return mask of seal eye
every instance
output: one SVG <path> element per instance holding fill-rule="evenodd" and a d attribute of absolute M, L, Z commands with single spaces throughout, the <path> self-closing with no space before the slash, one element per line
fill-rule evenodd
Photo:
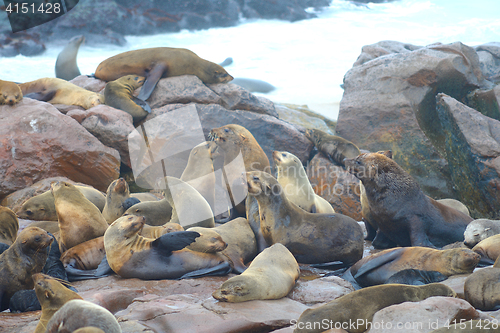
<path fill-rule="evenodd" d="M 283 155 L 281 156 L 286 157 L 286 154 L 284 153 L 281 154 Z"/>
<path fill-rule="evenodd" d="M 40 242 L 41 241 L 41 237 L 40 236 L 36 236 L 35 238 L 35 242 Z"/>
<path fill-rule="evenodd" d="M 34 214 L 33 213 L 31 210 L 27 210 L 26 213 L 26 214 L 30 216 Z"/>
<path fill-rule="evenodd" d="M 254 176 L 252 177 L 254 181 L 258 181 L 259 179 L 259 177 L 258 176 Z"/>
<path fill-rule="evenodd" d="M 224 131 L 227 133 L 229 133 L 230 130 L 228 128 L 224 128 Z"/>

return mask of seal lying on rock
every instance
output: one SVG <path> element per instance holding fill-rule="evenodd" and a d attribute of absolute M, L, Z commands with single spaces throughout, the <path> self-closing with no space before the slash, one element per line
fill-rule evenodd
<path fill-rule="evenodd" d="M 20 88 L 16 83 L 9 81 L 4 81 L 0 80 L 0 105 L 9 105 L 11 106 L 16 104 L 23 99 L 23 94 Z"/>
<path fill-rule="evenodd" d="M 360 151 L 358 147 L 353 143 L 341 137 L 333 135 L 330 135 L 320 130 L 316 129 L 308 129 L 305 135 L 315 146 L 318 150 L 330 159 L 331 161 L 340 165 L 344 165 L 344 158 L 353 158 L 359 155 Z"/>
<path fill-rule="evenodd" d="M 146 102 L 133 96 L 135 90 L 143 85 L 145 78 L 141 76 L 133 75 L 127 75 L 106 84 L 104 94 L 105 104 L 114 108 L 119 109 L 128 113 L 133 117 L 133 122 L 135 123 L 141 120 L 151 113 L 151 109 Z"/>
<path fill-rule="evenodd" d="M 464 244 L 470 248 L 474 247 L 476 245 L 487 238 L 500 233 L 500 220 L 478 219 L 469 223 L 464 233 Z"/>

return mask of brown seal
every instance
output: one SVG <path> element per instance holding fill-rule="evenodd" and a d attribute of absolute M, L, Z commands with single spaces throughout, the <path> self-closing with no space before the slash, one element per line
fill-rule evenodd
<path fill-rule="evenodd" d="M 77 245 L 72 247 L 66 251 L 62 253 L 60 259 L 64 266 L 64 267 L 71 266 L 74 268 L 81 270 L 87 270 L 96 269 L 101 262 L 105 256 L 104 241 L 104 237 L 103 236 L 88 240 Z"/>
<path fill-rule="evenodd" d="M 126 210 L 122 215 L 127 215 L 144 216 L 148 225 L 153 226 L 161 226 L 171 221 L 173 208 L 169 202 L 170 201 L 165 198 L 157 201 L 140 202 L 132 206 Z"/>
<path fill-rule="evenodd" d="M 32 275 L 41 271 L 45 264 L 48 256 L 47 247 L 55 240 L 45 231 L 36 227 L 28 227 L 21 231 L 12 245 L 0 255 L 0 311 L 7 309 L 9 304 L 10 299 L 15 292 L 26 289 L 32 289 L 34 286 Z"/>
<path fill-rule="evenodd" d="M 278 181 L 270 174 L 258 171 L 246 173 L 249 194 L 255 197 L 258 203 L 260 219 L 260 227 L 264 238 L 268 244 L 282 243 L 290 250 L 299 263 L 324 263 L 336 261 L 341 261 L 346 265 L 350 265 L 361 259 L 363 251 L 363 232 L 358 223 L 350 217 L 340 214 L 319 214 L 309 213 L 289 202 Z"/>
<path fill-rule="evenodd" d="M 280 151 L 273 151 L 273 158 L 276 169 L 276 177 L 284 191 L 288 200 L 306 211 L 312 213 L 336 213 L 330 203 L 315 193 L 310 183 L 303 165 L 299 159 L 294 155 L 288 152 Z"/>
<path fill-rule="evenodd" d="M 73 185 L 69 183 L 60 181 L 51 184 L 51 190 L 54 197 L 54 201 L 58 218 L 60 232 L 59 245 L 61 253 L 79 244 L 91 239 L 102 236 L 108 227 L 108 224 L 97 207 L 91 202 Z"/>
<path fill-rule="evenodd" d="M 316 129 L 307 129 L 305 136 L 314 144 L 317 149 L 332 161 L 340 165 L 344 165 L 344 158 L 353 158 L 359 155 L 360 151 L 358 147 L 353 143 L 341 137 L 333 135 L 330 135 L 320 130 Z"/>
<path fill-rule="evenodd" d="M 55 73 L 57 78 L 63 79 L 68 81 L 73 79 L 81 74 L 77 64 L 77 57 L 79 48 L 81 44 L 85 41 L 85 37 L 83 35 L 79 35 L 74 37 L 70 39 L 68 43 L 58 55 L 55 66 Z"/>
<path fill-rule="evenodd" d="M 16 213 L 19 218 L 40 221 L 57 221 L 57 215 L 54 203 L 54 198 L 51 191 L 49 190 L 25 201 Z M 104 209 L 106 198 L 100 191 L 88 186 L 84 186 L 76 185 L 76 188 L 101 211 Z"/>
<path fill-rule="evenodd" d="M 19 228 L 19 222 L 17 217 L 15 213 L 10 209 L 6 207 L 0 206 L 0 242 L 8 245 L 12 245 L 15 241 Z"/>
<path fill-rule="evenodd" d="M 425 247 L 400 247 L 385 250 L 363 258 L 350 267 L 346 274 L 351 274 L 360 287 L 365 287 L 375 285 L 382 284 L 393 275 L 398 272 L 407 269 L 414 269 L 426 271 L 436 271 L 448 276 L 459 274 L 470 274 L 479 262 L 480 256 L 471 250 L 462 248 L 458 249 L 438 250 Z"/>
<path fill-rule="evenodd" d="M 233 79 L 224 68 L 219 65 L 201 58 L 191 51 L 186 49 L 179 48 L 158 47 L 130 51 L 118 54 L 105 60 L 99 64 L 95 72 L 95 77 L 105 81 L 112 81 L 126 75 L 132 74 L 146 77 L 146 81 L 142 88 L 138 98 L 144 101 L 148 99 L 160 78 L 170 77 L 184 75 L 195 75 L 203 82 L 207 84 L 216 83 L 226 83 Z"/>
<path fill-rule="evenodd" d="M 139 234 L 144 237 L 147 238 L 151 238 L 155 239 L 167 233 L 175 232 L 180 231 L 184 231 L 184 229 L 180 224 L 172 222 L 168 222 L 161 226 L 151 226 L 146 224 L 143 228 Z"/>
<path fill-rule="evenodd" d="M 15 83 L 10 81 L 6 81 L 0 80 L 0 105 L 9 105 L 11 106 L 16 104 L 23 99 L 23 94 L 19 86 Z"/>
<path fill-rule="evenodd" d="M 466 278 L 464 285 L 464 297 L 469 303 L 477 309 L 484 311 L 492 311 L 500 309 L 500 269 L 495 265 L 492 267 L 487 267 L 476 271 Z"/>
<path fill-rule="evenodd" d="M 141 120 L 148 115 L 151 111 L 150 107 L 143 101 L 133 96 L 134 91 L 138 88 L 142 86 L 145 80 L 144 76 L 131 75 L 127 75 L 113 81 L 107 83 L 104 90 L 104 96 L 105 104 L 114 108 L 119 109 L 128 113 L 133 117 L 133 122 L 135 123 Z"/>
<path fill-rule="evenodd" d="M 345 164 L 349 171 L 363 182 L 370 212 L 370 218 L 374 220 L 378 228 L 376 236 L 372 243 L 375 248 L 384 248 L 396 246 L 417 246 L 440 247 L 458 241 L 463 241 L 463 234 L 468 223 L 472 221 L 470 217 L 454 209 L 439 203 L 425 195 L 416 181 L 394 161 L 389 157 L 379 153 L 364 153 L 354 158 L 345 160 Z"/>
<path fill-rule="evenodd" d="M 438 202 L 445 205 L 455 209 L 465 214 L 466 215 L 470 216 L 470 213 L 467 207 L 461 202 L 457 200 L 449 198 L 443 198 L 445 199 L 441 199 L 435 200 Z"/>
<path fill-rule="evenodd" d="M 59 223 L 56 221 L 35 221 L 31 223 L 30 222 L 29 226 L 38 227 L 52 234 L 57 238 L 55 234 L 59 232 L 60 231 L 59 227 Z"/>
<path fill-rule="evenodd" d="M 107 333 L 121 333 L 122 331 L 114 315 L 108 310 L 101 306 L 85 300 L 77 299 L 67 301 L 52 317 L 47 324 L 47 333 L 68 332 L 76 332 L 79 328 L 90 327 L 98 328 Z"/>
<path fill-rule="evenodd" d="M 212 253 L 219 252 L 227 248 L 228 244 L 224 241 L 219 233 L 213 228 L 196 227 L 193 227 L 186 230 L 189 231 L 194 231 L 199 233 L 200 235 L 195 241 L 186 247 L 188 249 L 194 251 L 208 253 Z"/>
<path fill-rule="evenodd" d="M 29 82 L 21 83 L 19 86 L 26 97 L 31 97 L 35 99 L 45 101 L 52 104 L 57 104 L 76 105 L 88 109 L 103 103 L 104 99 L 102 95 L 85 89 L 65 80 L 56 78 L 42 78 Z"/>
<path fill-rule="evenodd" d="M 496 234 L 481 241 L 472 248 L 473 251 L 481 255 L 481 257 L 489 259 L 494 262 L 500 255 L 500 234 Z"/>
<path fill-rule="evenodd" d="M 391 284 L 368 287 L 350 293 L 340 297 L 324 305 L 312 309 L 308 309 L 304 311 L 296 322 L 292 323 L 294 329 L 294 333 L 317 333 L 322 332 L 331 328 L 337 328 L 341 327 L 350 333 L 360 333 L 365 332 L 368 328 L 368 323 L 372 321 L 374 313 L 389 306 L 406 302 L 416 302 L 424 300 L 429 297 L 436 296 L 456 297 L 456 293 L 449 287 L 443 284 L 437 283 L 433 283 L 422 286 L 413 286 L 398 284 Z M 351 326 L 350 323 L 356 323 Z"/>
<path fill-rule="evenodd" d="M 35 333 L 42 333 L 46 332 L 47 325 L 52 316 L 68 301 L 74 299 L 83 299 L 80 295 L 64 286 L 61 282 L 68 284 L 66 281 L 59 281 L 45 274 L 38 273 L 33 275 L 34 286 L 37 298 L 40 303 L 42 310 L 41 318 L 34 332 Z"/>
<path fill-rule="evenodd" d="M 478 244 L 480 242 L 490 237 L 500 233 L 500 220 L 478 219 L 469 223 L 464 233 L 464 244 L 471 248 Z"/>
<path fill-rule="evenodd" d="M 191 244 L 200 234 L 186 231 L 169 233 L 155 239 L 145 238 L 139 234 L 145 223 L 145 217 L 127 215 L 118 219 L 111 224 L 104 236 L 106 255 L 109 265 L 114 272 L 125 278 L 137 278 L 145 280 L 172 279 L 187 277 L 196 277 L 214 274 L 226 274 L 230 269 L 230 265 L 225 257 L 218 254 L 196 252 L 185 249 L 187 245 Z"/>
<path fill-rule="evenodd" d="M 253 300 L 279 299 L 285 297 L 295 285 L 300 273 L 299 267 L 294 257 L 286 247 L 279 243 L 277 243 L 258 254 L 246 270 L 238 276 L 232 277 L 223 283 L 212 295 L 216 299 L 220 301 L 231 302 L 241 302 Z"/>

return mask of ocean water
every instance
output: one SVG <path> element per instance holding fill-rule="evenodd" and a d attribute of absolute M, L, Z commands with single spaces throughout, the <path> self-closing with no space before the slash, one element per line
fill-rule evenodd
<path fill-rule="evenodd" d="M 82 74 L 92 74 L 101 61 L 120 52 L 141 48 L 163 46 L 188 48 L 207 60 L 219 63 L 227 57 L 232 57 L 234 62 L 225 69 L 233 76 L 264 80 L 278 88 L 269 94 L 259 94 L 274 101 L 304 105 L 332 119 L 337 119 L 338 106 L 343 94 L 341 86 L 344 74 L 350 69 L 360 53 L 362 46 L 375 43 L 382 40 L 392 40 L 424 46 L 437 42 L 448 43 L 460 41 L 467 45 L 472 46 L 494 41 L 500 42 L 500 0 L 401 0 L 388 3 L 359 5 L 343 0 L 333 0 L 330 6 L 316 13 L 318 18 L 290 23 L 278 20 L 242 20 L 239 25 L 232 27 L 144 36 L 127 36 L 128 43 L 125 47 L 111 46 L 92 47 L 81 45 L 78 57 L 78 64 Z M 54 77 L 54 67 L 57 56 L 65 45 L 48 45 L 46 53 L 35 57 L 18 56 L 11 58 L 0 58 L 0 79 L 23 82 L 43 77 Z"/>

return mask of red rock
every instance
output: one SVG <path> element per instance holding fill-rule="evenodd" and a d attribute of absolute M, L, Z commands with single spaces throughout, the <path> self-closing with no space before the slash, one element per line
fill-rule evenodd
<path fill-rule="evenodd" d="M 287 297 L 303 304 L 310 305 L 320 303 L 326 303 L 354 291 L 354 289 L 350 283 L 340 277 L 334 276 L 330 276 L 307 281 L 299 280 Z"/>
<path fill-rule="evenodd" d="M 86 75 L 80 75 L 71 80 L 70 82 L 78 86 L 91 91 L 96 92 L 100 92 L 105 88 L 106 82 L 98 79 L 89 77 Z"/>

